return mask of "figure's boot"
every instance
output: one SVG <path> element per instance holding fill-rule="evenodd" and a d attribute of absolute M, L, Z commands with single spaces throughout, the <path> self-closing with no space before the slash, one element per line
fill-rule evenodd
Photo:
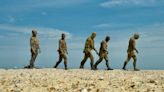
<path fill-rule="evenodd" d="M 57 62 L 55 66 L 53 67 L 56 68 L 57 68 L 60 62 Z"/>
<path fill-rule="evenodd" d="M 34 60 L 31 60 L 30 63 L 29 67 L 30 69 L 34 67 Z"/>
<path fill-rule="evenodd" d="M 82 61 L 79 68 L 82 69 L 84 68 L 84 64 L 82 64 Z"/>
<path fill-rule="evenodd" d="M 93 70 L 98 70 L 97 67 L 96 63 L 94 66 L 93 64 Z"/>
<path fill-rule="evenodd" d="M 94 65 L 93 68 L 94 70 L 98 70 L 97 65 L 98 67 L 98 64 L 103 60 L 99 59 Z"/>
<path fill-rule="evenodd" d="M 65 70 L 67 70 L 67 63 L 64 63 L 65 67 Z"/>
<path fill-rule="evenodd" d="M 90 63 L 91 69 L 92 71 L 93 69 L 93 63 Z"/>
<path fill-rule="evenodd" d="M 133 62 L 134 70 L 135 71 L 139 71 L 141 69 L 137 69 L 136 66 L 136 62 Z"/>
<path fill-rule="evenodd" d="M 30 70 L 31 69 L 34 68 L 34 64 L 33 63 L 29 65 Z"/>
<path fill-rule="evenodd" d="M 124 62 L 123 68 L 121 69 L 126 70 L 128 70 L 126 68 L 127 62 Z"/>
<path fill-rule="evenodd" d="M 109 67 L 108 61 L 106 61 L 107 70 L 113 70 L 113 69 Z"/>
<path fill-rule="evenodd" d="M 30 67 L 30 65 L 28 65 L 23 68 L 25 68 L 29 69 Z"/>

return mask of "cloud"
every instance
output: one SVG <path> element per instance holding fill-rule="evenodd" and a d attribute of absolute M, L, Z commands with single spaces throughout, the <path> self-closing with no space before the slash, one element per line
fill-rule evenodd
<path fill-rule="evenodd" d="M 118 24 L 107 23 L 103 23 L 95 26 L 97 27 L 95 28 L 99 29 L 101 28 L 103 30 L 105 30 L 100 33 L 107 32 L 110 30 L 111 30 L 110 33 L 111 36 L 114 37 L 115 42 L 113 42 L 112 46 L 114 47 L 118 47 L 122 46 L 123 48 L 123 43 L 127 43 L 130 36 L 132 36 L 134 33 L 139 32 L 141 37 L 140 38 L 140 46 L 143 48 L 158 48 L 156 47 L 160 48 L 164 46 L 164 36 L 163 38 L 164 32 L 164 23 L 156 23 L 150 24 L 144 25 L 146 24 L 142 25 L 138 24 L 137 26 L 132 24 L 125 24 L 127 23 L 122 24 L 122 25 L 118 23 Z M 117 28 L 117 30 L 112 30 L 113 28 Z M 107 30 L 108 31 L 104 31 L 106 30 Z M 118 38 L 117 40 L 115 39 Z"/>
<path fill-rule="evenodd" d="M 14 23 L 16 20 L 17 19 L 13 16 L 9 16 L 7 17 L 9 22 L 10 23 Z"/>
<path fill-rule="evenodd" d="M 161 44 L 161 40 L 162 41 L 164 41 L 164 36 L 163 38 L 164 32 L 163 28 L 164 30 L 164 23 L 154 23 L 156 24 L 149 25 L 142 28 L 140 28 L 136 29 L 142 33 L 142 38 L 144 38 L 144 42 L 149 42 L 150 44 L 153 43 L 159 43 L 160 46 L 160 44 L 164 45 L 164 43 L 162 42 Z"/>
<path fill-rule="evenodd" d="M 101 24 L 95 25 L 94 28 L 97 28 L 110 29 L 108 28 L 113 29 L 120 29 L 118 30 L 123 29 L 131 28 L 139 26 L 144 26 L 140 24 L 124 23 L 103 23 Z"/>
<path fill-rule="evenodd" d="M 42 38 L 47 39 L 55 39 L 59 38 L 62 33 L 65 33 L 66 34 L 68 39 L 72 37 L 72 34 L 68 32 L 58 29 L 52 28 L 38 27 L 27 27 L 23 26 L 25 27 L 21 26 L 18 26 L 6 24 L 0 24 L 0 29 L 2 33 L 2 31 L 6 32 L 7 30 L 7 35 L 10 35 L 10 37 L 14 37 L 18 35 L 23 35 L 21 36 L 29 35 L 31 34 L 31 30 L 33 30 L 33 29 L 38 31 L 38 35 Z"/>
<path fill-rule="evenodd" d="M 0 35 L 0 39 L 3 38 L 5 37 L 2 35 Z"/>
<path fill-rule="evenodd" d="M 0 7 L 0 11 L 10 11 L 14 12 L 12 11 L 17 12 L 31 10 L 39 9 L 48 8 L 60 8 L 71 7 L 77 5 L 83 4 L 87 2 L 91 2 L 87 0 L 68 0 L 70 1 L 66 0 L 27 0 L 25 1 L 10 1 L 10 3 L 6 2 Z"/>
<path fill-rule="evenodd" d="M 42 13 L 41 11 L 41 15 L 47 15 L 47 12 L 43 11 Z"/>
<path fill-rule="evenodd" d="M 108 8 L 115 7 L 127 7 L 142 6 L 146 7 L 158 5 L 163 5 L 164 3 L 164 1 L 162 0 L 108 0 L 108 1 L 101 3 L 100 6 Z"/>

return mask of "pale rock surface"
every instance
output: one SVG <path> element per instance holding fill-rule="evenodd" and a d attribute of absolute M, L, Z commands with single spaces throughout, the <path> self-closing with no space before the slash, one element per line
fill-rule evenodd
<path fill-rule="evenodd" d="M 164 92 L 164 70 L 155 70 L 131 71 L 115 70 L 111 71 L 103 70 L 99 70 L 95 71 L 91 70 L 75 69 L 71 69 L 66 71 L 62 69 L 12 69 L 8 70 L 0 69 L 0 92 Z"/>

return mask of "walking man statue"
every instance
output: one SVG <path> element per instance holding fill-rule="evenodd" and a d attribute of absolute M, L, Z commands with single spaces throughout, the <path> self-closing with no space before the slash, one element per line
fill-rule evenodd
<path fill-rule="evenodd" d="M 59 41 L 59 47 L 58 51 L 59 55 L 59 59 L 55 66 L 54 67 L 54 68 L 58 68 L 57 67 L 61 62 L 63 58 L 64 60 L 65 71 L 66 69 L 67 71 L 67 55 L 65 54 L 68 54 L 66 40 L 65 42 L 65 37 L 66 37 L 64 33 L 61 35 L 61 39 Z"/>
<path fill-rule="evenodd" d="M 36 30 L 32 30 L 32 37 L 30 39 L 31 55 L 30 65 L 24 67 L 27 68 L 34 68 L 34 66 L 35 68 L 34 63 L 38 55 L 38 51 L 40 54 L 41 52 L 39 44 L 39 41 L 37 37 L 37 31 Z"/>
<path fill-rule="evenodd" d="M 108 42 L 110 41 L 110 37 L 108 35 L 105 39 L 105 40 L 102 41 L 100 45 L 101 45 L 100 48 L 99 55 L 99 59 L 94 65 L 94 70 L 98 70 L 97 69 L 98 64 L 102 62 L 103 60 L 104 59 L 105 59 L 107 68 L 107 70 L 113 70 L 113 69 L 109 67 L 108 56 Z"/>
<path fill-rule="evenodd" d="M 126 70 L 126 66 L 128 62 L 129 62 L 132 57 L 134 61 L 133 63 L 134 71 L 138 71 L 140 70 L 136 68 L 137 57 L 136 56 L 134 51 L 136 51 L 137 55 L 138 54 L 138 50 L 136 48 L 136 40 L 140 39 L 139 38 L 139 34 L 137 33 L 135 33 L 133 37 L 130 38 L 129 43 L 128 49 L 127 52 L 127 59 L 125 61 L 122 69 L 125 70 Z"/>
<path fill-rule="evenodd" d="M 94 60 L 94 58 L 91 51 L 93 50 L 98 54 L 97 50 L 95 48 L 94 44 L 94 40 L 96 36 L 96 34 L 94 31 L 91 36 L 87 38 L 85 45 L 84 52 L 83 50 L 84 56 L 84 57 L 80 65 L 80 68 L 84 68 L 84 65 L 88 58 L 90 58 L 90 62 L 91 70 L 93 68 Z"/>

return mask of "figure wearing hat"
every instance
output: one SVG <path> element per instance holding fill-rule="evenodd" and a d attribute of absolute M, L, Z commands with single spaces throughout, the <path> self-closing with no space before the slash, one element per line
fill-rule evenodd
<path fill-rule="evenodd" d="M 94 40 L 96 36 L 96 34 L 94 31 L 91 36 L 87 38 L 86 42 L 85 43 L 85 47 L 83 51 L 84 55 L 84 57 L 80 65 L 80 68 L 83 68 L 85 63 L 86 62 L 88 58 L 90 58 L 90 62 L 91 70 L 93 68 L 94 60 L 94 58 L 91 51 L 93 50 L 98 54 L 97 50 L 95 48 L 94 44 Z"/>
<path fill-rule="evenodd" d="M 126 66 L 128 62 L 129 62 L 132 57 L 133 59 L 134 63 L 133 61 L 133 66 L 135 71 L 139 71 L 140 70 L 136 68 L 137 56 L 136 58 L 135 51 L 138 55 L 138 50 L 136 48 L 136 40 L 140 39 L 139 38 L 139 34 L 137 33 L 136 32 L 133 36 L 133 37 L 130 38 L 129 43 L 129 44 L 127 52 L 127 59 L 125 61 L 122 69 L 125 70 L 126 70 Z"/>

